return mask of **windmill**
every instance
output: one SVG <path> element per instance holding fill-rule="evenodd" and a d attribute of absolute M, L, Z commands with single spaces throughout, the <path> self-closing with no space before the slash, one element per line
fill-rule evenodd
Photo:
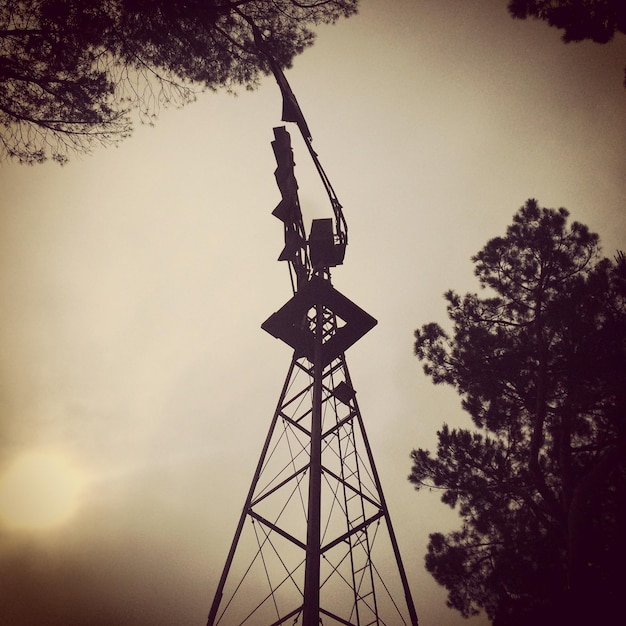
<path fill-rule="evenodd" d="M 208 626 L 301 624 L 307 626 L 338 624 L 353 626 L 417 624 L 417 617 L 402 560 L 344 353 L 378 323 L 375 319 L 341 293 L 331 283 L 331 269 L 343 263 L 348 239 L 347 225 L 342 208 L 311 144 L 310 132 L 284 74 L 268 54 L 268 60 L 283 94 L 283 121 L 296 122 L 331 203 L 332 217 L 313 220 L 307 237 L 298 196 L 291 138 L 284 126 L 275 128 L 272 145 L 277 163 L 275 176 L 282 197 L 272 214 L 283 223 L 285 244 L 278 260 L 288 263 L 293 297 L 261 325 L 264 330 L 287 344 L 294 352 L 209 613 Z M 260 50 L 263 43 L 256 31 Z"/>

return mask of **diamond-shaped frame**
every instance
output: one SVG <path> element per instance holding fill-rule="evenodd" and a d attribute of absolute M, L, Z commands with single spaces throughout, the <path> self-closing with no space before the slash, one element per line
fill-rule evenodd
<path fill-rule="evenodd" d="M 319 276 L 313 276 L 283 307 L 269 317 L 262 325 L 262 329 L 291 346 L 299 356 L 304 356 L 313 362 L 314 334 L 310 328 L 307 319 L 307 313 L 313 307 L 322 306 L 345 322 L 341 328 L 337 328 L 331 337 L 322 345 L 322 366 L 327 365 L 355 343 L 377 324 L 377 320 L 335 289 L 329 281 Z"/>

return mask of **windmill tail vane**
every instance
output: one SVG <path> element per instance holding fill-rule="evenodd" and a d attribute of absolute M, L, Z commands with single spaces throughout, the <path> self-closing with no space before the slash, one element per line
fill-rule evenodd
<path fill-rule="evenodd" d="M 251 18 L 242 13 L 239 9 L 235 9 L 249 24 L 253 34 L 255 45 L 258 51 L 266 61 L 279 87 L 282 97 L 282 121 L 293 122 L 297 125 L 329 199 L 334 216 L 335 224 L 334 238 L 338 246 L 336 256 L 341 259 L 335 265 L 342 264 L 345 253 L 345 248 L 348 242 L 348 229 L 342 206 L 324 169 L 317 154 L 312 145 L 312 135 L 298 101 L 281 67 L 272 54 L 266 41 L 258 27 Z M 323 230 L 319 230 L 315 233 L 319 238 Z M 323 229 L 324 234 L 327 235 L 327 223 Z M 342 250 L 341 255 L 338 250 Z"/>

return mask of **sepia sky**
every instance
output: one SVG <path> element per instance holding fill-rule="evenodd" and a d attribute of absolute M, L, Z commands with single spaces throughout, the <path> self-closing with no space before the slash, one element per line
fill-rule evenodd
<path fill-rule="evenodd" d="M 163 111 L 155 127 L 141 127 L 117 149 L 99 149 L 62 167 L 0 164 L 0 612 L 12 626 L 35 624 L 83 626 L 203 625 L 291 357 L 289 348 L 261 330 L 259 325 L 291 297 L 287 267 L 275 261 L 282 248 L 282 224 L 270 215 L 280 196 L 273 177 L 272 128 L 280 124 L 281 94 L 270 77 L 254 92 L 203 94 L 185 109 Z M 477 290 L 470 258 L 492 237 L 502 234 L 517 209 L 531 196 L 547 207 L 563 207 L 600 235 L 606 257 L 626 247 L 626 90 L 623 86 L 626 46 L 624 37 L 607 46 L 561 43 L 559 32 L 540 23 L 511 20 L 504 0 L 363 0 L 360 15 L 320 30 L 316 44 L 297 59 L 287 74 L 307 119 L 315 147 L 344 208 L 351 236 L 344 265 L 333 272 L 334 286 L 378 320 L 378 326 L 346 354 L 414 596 L 421 626 L 481 626 L 484 616 L 467 621 L 444 605 L 446 594 L 423 569 L 428 533 L 456 529 L 461 521 L 434 493 L 416 493 L 407 481 L 412 447 L 433 448 L 440 425 L 471 426 L 453 389 L 432 387 L 412 353 L 412 330 L 429 321 L 445 322 L 444 290 Z M 294 125 L 290 126 L 304 218 L 330 217 L 330 209 Z M 1 502 L 44 501 L 52 493 L 49 519 L 13 515 Z M 30 494 L 6 495 L 19 470 L 29 477 Z"/>

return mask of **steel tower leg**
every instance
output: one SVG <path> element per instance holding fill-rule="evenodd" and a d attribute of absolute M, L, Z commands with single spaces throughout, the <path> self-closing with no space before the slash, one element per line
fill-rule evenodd
<path fill-rule="evenodd" d="M 229 551 L 224 568 L 221 575 L 208 618 L 208 626 L 213 626 L 216 622 L 217 615 L 223 595 L 224 588 L 244 525 L 248 516 L 252 510 L 252 502 L 268 451 L 276 423 L 279 416 L 278 409 L 275 413 L 267 436 L 261 454 L 244 507 L 237 526 L 234 538 Z M 281 394 L 281 400 L 285 396 L 288 384 L 294 369 L 295 363 L 293 359 Z"/>
<path fill-rule="evenodd" d="M 322 356 L 323 334 L 323 307 L 319 303 L 315 309 L 313 385 L 309 480 L 306 559 L 305 572 L 304 595 L 303 626 L 318 626 L 319 622 L 320 600 L 320 569 L 321 495 L 322 467 Z"/>

